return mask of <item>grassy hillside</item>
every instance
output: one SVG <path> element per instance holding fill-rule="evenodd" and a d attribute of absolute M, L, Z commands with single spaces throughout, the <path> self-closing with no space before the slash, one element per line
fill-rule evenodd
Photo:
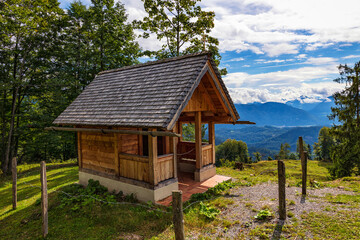
<path fill-rule="evenodd" d="M 73 183 L 78 179 L 78 166 L 68 166 L 61 168 L 56 168 L 59 164 L 48 164 L 49 218 L 49 234 L 47 239 L 169 239 L 173 239 L 172 218 L 171 214 L 151 210 L 137 205 L 125 204 L 104 204 L 84 198 L 64 206 L 61 190 L 69 192 Z M 277 172 L 276 161 L 263 161 L 256 164 L 246 165 L 244 171 L 240 171 L 229 168 L 217 168 L 219 174 L 227 175 L 237 179 L 236 188 L 230 191 L 226 191 L 216 199 L 204 202 L 208 208 L 215 208 L 222 211 L 214 220 L 210 220 L 202 215 L 199 204 L 194 204 L 185 213 L 185 228 L 187 237 L 192 237 L 196 239 L 204 239 L 234 237 L 230 235 L 231 229 L 242 228 L 237 239 L 243 239 L 250 236 L 254 239 L 268 239 L 275 225 L 269 222 L 255 224 L 253 217 L 247 221 L 254 222 L 250 227 L 244 222 L 229 219 L 226 214 L 233 211 L 239 204 L 244 207 L 249 206 L 249 212 L 253 214 L 250 205 L 250 201 L 256 201 L 260 199 L 241 200 L 241 194 L 231 194 L 236 191 L 243 192 L 242 188 L 250 190 L 260 183 L 276 182 L 276 176 Z M 328 164 L 315 161 L 309 161 L 309 180 L 314 179 L 318 184 L 313 187 L 341 189 L 353 191 L 358 195 L 350 196 L 333 196 L 317 197 L 327 202 L 332 203 L 336 206 L 331 208 L 332 214 L 307 212 L 295 224 L 292 220 L 286 228 L 288 235 L 302 239 L 305 230 L 319 240 L 323 236 L 338 236 L 333 239 L 349 239 L 346 234 L 353 234 L 356 229 L 360 229 L 360 215 L 349 212 L 353 209 L 358 209 L 360 202 L 360 178 L 356 177 L 330 181 L 326 168 Z M 39 164 L 19 165 L 18 198 L 18 209 L 14 211 L 11 208 L 11 177 L 0 177 L 0 239 L 41 239 L 40 195 Z M 287 181 L 290 186 L 298 186 L 300 182 L 300 161 L 286 161 Z M 337 220 L 346 217 L 346 221 L 339 227 L 331 227 Z M 106 195 L 109 201 L 117 196 Z M 168 211 L 171 209 L 160 208 L 161 211 Z"/>

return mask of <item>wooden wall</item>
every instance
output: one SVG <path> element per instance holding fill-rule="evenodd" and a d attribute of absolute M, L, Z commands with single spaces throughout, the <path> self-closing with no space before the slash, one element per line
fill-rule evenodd
<path fill-rule="evenodd" d="M 142 136 L 138 135 L 122 135 L 114 133 L 110 133 L 106 134 L 89 132 L 78 132 L 78 145 L 80 160 L 80 167 L 87 169 L 94 170 L 98 172 L 110 174 L 116 176 L 128 178 L 146 182 L 150 182 L 149 156 L 142 156 Z M 173 154 L 159 155 L 155 164 L 155 177 L 157 183 L 174 177 L 174 159 Z M 172 142 L 169 138 L 165 138 L 167 143 L 166 151 L 174 151 L 169 146 L 170 142 Z"/>
<path fill-rule="evenodd" d="M 81 167 L 84 168 L 106 173 L 111 174 L 115 174 L 115 140 L 115 136 L 113 133 L 109 134 L 96 133 L 88 132 L 79 132 L 78 136 L 79 140 L 79 147 L 81 154 Z"/>

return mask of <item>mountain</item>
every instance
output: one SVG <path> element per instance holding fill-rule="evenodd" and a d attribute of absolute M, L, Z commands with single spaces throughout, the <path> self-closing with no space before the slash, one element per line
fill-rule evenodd
<path fill-rule="evenodd" d="M 333 100 L 333 97 L 329 97 L 329 98 L 317 104 L 311 109 L 308 112 L 311 114 L 315 115 L 319 119 L 320 123 L 329 125 L 329 123 L 332 124 L 333 122 L 328 119 L 328 115 L 332 114 L 331 113 L 331 107 L 335 107 L 335 104 Z"/>
<path fill-rule="evenodd" d="M 313 146 L 314 142 L 317 142 L 318 135 L 320 130 L 323 126 L 299 127 L 280 127 L 266 126 L 262 127 L 256 126 L 250 126 L 252 127 L 236 128 L 232 129 L 220 128 L 216 127 L 216 144 L 219 144 L 229 138 L 243 141 L 248 144 L 249 153 L 255 152 L 257 151 L 261 153 L 265 156 L 271 155 L 272 156 L 279 151 L 281 143 L 289 143 L 291 152 L 296 152 L 296 143 L 299 136 L 302 136 L 305 142 Z"/>
<path fill-rule="evenodd" d="M 256 122 L 257 126 L 263 126 L 267 125 L 274 126 L 310 126 L 319 124 L 319 119 L 312 114 L 304 110 L 290 106 L 286 104 L 273 102 L 269 102 L 265 103 L 239 104 L 235 104 L 236 109 L 237 109 L 242 120 L 247 120 Z"/>

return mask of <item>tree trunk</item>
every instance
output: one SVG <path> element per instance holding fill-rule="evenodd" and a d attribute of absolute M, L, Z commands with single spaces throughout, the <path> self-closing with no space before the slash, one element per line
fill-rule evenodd
<path fill-rule="evenodd" d="M 6 116 L 5 111 L 7 92 L 5 89 L 3 92 L 2 110 L 2 124 L 1 141 L 1 163 L 4 164 L 5 158 L 6 145 L 5 141 L 6 123 Z"/>
<path fill-rule="evenodd" d="M 9 132 L 8 137 L 8 141 L 6 150 L 4 163 L 3 168 L 3 173 L 6 174 L 8 173 L 9 160 L 11 147 L 12 143 L 12 137 L 14 128 L 15 116 L 16 105 L 18 92 L 19 91 L 19 87 L 16 87 L 13 96 L 12 103 L 11 118 Z"/>

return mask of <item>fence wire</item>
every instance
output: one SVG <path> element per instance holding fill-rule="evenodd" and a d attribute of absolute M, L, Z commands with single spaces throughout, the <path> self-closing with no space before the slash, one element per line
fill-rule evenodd
<path fill-rule="evenodd" d="M 150 210 L 159 212 L 167 214 L 173 212 L 171 211 L 166 211 L 156 208 L 146 205 L 138 203 L 124 202 L 126 201 L 120 202 L 108 202 L 90 195 L 82 194 L 76 195 L 72 195 L 64 191 L 60 190 L 51 190 L 50 192 L 48 188 L 48 193 L 56 192 L 65 194 L 69 197 L 73 198 L 86 197 L 93 199 L 96 201 L 106 204 L 117 205 L 130 205 L 137 206 L 149 209 Z M 196 204 L 202 202 L 206 202 L 214 200 L 218 198 L 220 196 L 216 196 L 214 197 L 209 199 L 196 201 L 191 203 L 187 206 L 183 208 L 183 212 L 187 209 Z M 22 183 L 31 187 L 40 189 L 41 191 L 41 186 L 36 186 L 32 184 L 25 181 Z"/>

